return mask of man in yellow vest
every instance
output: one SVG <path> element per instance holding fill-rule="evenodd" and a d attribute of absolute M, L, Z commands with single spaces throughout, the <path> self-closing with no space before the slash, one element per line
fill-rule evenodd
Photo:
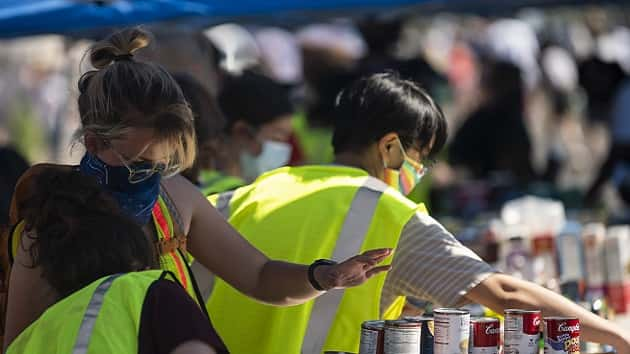
<path fill-rule="evenodd" d="M 390 74 L 377 74 L 357 80 L 337 97 L 334 137 L 335 165 L 286 167 L 263 174 L 252 184 L 212 198 L 217 207 L 250 242 L 272 257 L 300 263 L 314 262 L 311 268 L 322 267 L 367 249 L 382 247 L 395 247 L 391 272 L 377 276 L 359 287 L 344 290 L 332 289 L 330 284 L 312 281 L 312 286 L 329 292 L 309 303 L 288 308 L 266 306 L 249 299 L 218 279 L 207 304 L 215 327 L 232 353 L 241 354 L 260 353 L 320 353 L 326 351 L 358 352 L 361 321 L 380 318 L 389 319 L 398 317 L 407 295 L 448 307 L 477 302 L 499 312 L 511 307 L 542 310 L 545 315 L 564 315 L 579 316 L 582 327 L 582 336 L 585 340 L 614 344 L 619 353 L 630 354 L 630 335 L 614 325 L 588 312 L 557 294 L 536 285 L 498 273 L 470 250 L 462 245 L 436 221 L 426 214 L 423 209 L 383 182 L 384 169 L 414 169 L 416 183 L 425 171 L 423 162 L 439 151 L 446 141 L 446 121 L 440 109 L 426 93 L 414 83 Z"/>
<path fill-rule="evenodd" d="M 56 300 L 41 316 L 14 339 L 7 349 L 7 353 L 46 353 L 55 354 L 78 353 L 164 353 L 193 354 L 228 353 L 209 321 L 207 315 L 186 292 L 172 273 L 159 270 L 145 271 L 155 264 L 154 253 L 141 228 L 133 221 L 121 215 L 116 204 L 95 181 L 77 171 L 62 171 L 50 170 L 36 177 L 37 194 L 24 205 L 29 234 L 35 241 L 29 251 L 36 255 L 34 267 L 39 267 L 43 278 L 50 284 L 50 290 Z"/>

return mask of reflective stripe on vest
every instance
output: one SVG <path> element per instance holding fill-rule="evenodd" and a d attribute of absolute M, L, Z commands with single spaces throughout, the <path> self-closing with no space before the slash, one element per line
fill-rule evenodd
<path fill-rule="evenodd" d="M 342 261 L 358 254 L 365 239 L 373 215 L 380 198 L 387 186 L 375 178 L 368 178 L 365 182 L 357 191 L 346 217 L 333 253 L 333 260 Z M 302 353 L 321 353 L 328 335 L 328 330 L 331 326 L 345 290 L 336 289 L 315 299 L 302 346 Z"/>
<path fill-rule="evenodd" d="M 384 248 L 396 248 L 403 227 L 419 208 L 402 195 L 360 169 L 335 165 L 286 167 L 263 174 L 254 183 L 237 189 L 229 203 L 229 221 L 249 242 L 272 258 L 300 264 L 307 264 L 318 258 L 343 259 L 371 249 Z M 266 354 L 318 352 L 311 347 L 323 348 L 319 353 L 330 351 L 358 352 L 361 322 L 372 319 L 394 319 L 399 317 L 404 304 L 404 297 L 397 298 L 392 304 L 380 304 L 387 274 L 378 274 L 362 285 L 341 291 L 333 291 L 305 304 L 288 307 L 266 306 L 243 295 L 217 277 L 207 304 L 215 327 L 233 354 L 262 353 Z M 362 220 L 355 215 L 361 209 L 370 209 L 361 189 L 373 186 L 372 182 L 382 190 L 375 209 Z M 341 246 L 344 229 L 353 229 L 353 239 L 359 242 L 356 246 Z M 326 318 L 322 312 L 321 307 L 333 308 Z M 207 199 L 215 205 L 220 195 L 213 195 Z M 341 257 L 337 248 L 348 251 L 348 256 Z M 336 294 L 341 296 L 341 300 L 333 300 Z M 392 260 L 388 258 L 382 264 L 389 264 Z M 317 333 L 318 328 L 327 333 Z"/>
<path fill-rule="evenodd" d="M 201 299 L 198 297 L 193 284 L 194 280 L 189 271 L 187 261 L 179 248 L 170 252 L 159 255 L 161 269 L 170 271 L 176 274 L 178 280 L 187 292 L 195 301 L 200 302 Z M 158 236 L 158 240 L 170 240 L 175 237 L 174 232 L 173 221 L 168 208 L 162 196 L 159 196 L 157 201 L 153 208 L 152 213 L 153 220 Z"/>
<path fill-rule="evenodd" d="M 230 202 L 234 194 L 234 191 L 230 191 L 226 192 L 220 193 L 216 204 L 216 209 L 223 215 L 226 220 L 230 217 Z"/>
<path fill-rule="evenodd" d="M 64 354 L 71 353 L 95 354 L 104 353 L 138 353 L 138 335 L 146 296 L 152 284 L 161 279 L 177 282 L 173 273 L 160 270 L 150 270 L 102 277 L 62 299 L 47 309 L 42 315 L 19 334 L 8 347 L 6 354 L 39 353 Z"/>
<path fill-rule="evenodd" d="M 77 335 L 77 339 L 73 350 L 73 354 L 83 354 L 87 353 L 90 339 L 97 318 L 103 304 L 105 295 L 110 288 L 114 280 L 123 274 L 117 274 L 108 277 L 96 288 L 88 304 Z"/>

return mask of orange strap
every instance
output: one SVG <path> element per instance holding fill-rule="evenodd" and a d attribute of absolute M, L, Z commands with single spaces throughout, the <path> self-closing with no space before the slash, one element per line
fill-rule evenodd
<path fill-rule="evenodd" d="M 188 282 L 187 275 L 183 261 L 177 251 L 180 245 L 184 244 L 184 251 L 186 241 L 185 236 L 179 237 L 172 237 L 169 223 L 164 214 L 161 204 L 162 204 L 159 199 L 154 206 L 152 211 L 153 217 L 161 231 L 157 233 L 164 236 L 159 238 L 157 245 L 158 251 L 160 255 L 164 255 L 168 254 L 173 260 L 177 269 L 178 276 L 184 288 L 188 289 Z"/>

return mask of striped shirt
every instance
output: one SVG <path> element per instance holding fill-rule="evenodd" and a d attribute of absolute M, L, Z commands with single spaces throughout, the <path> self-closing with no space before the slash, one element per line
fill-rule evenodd
<path fill-rule="evenodd" d="M 416 213 L 407 223 L 403 229 L 392 263 L 392 268 L 388 273 L 381 297 L 381 311 L 389 307 L 397 296 L 407 296 L 435 303 L 445 307 L 456 307 L 466 304 L 467 300 L 463 296 L 470 290 L 496 271 L 471 250 L 464 246 L 450 233 L 432 217 L 422 213 Z"/>
<path fill-rule="evenodd" d="M 471 250 L 463 245 L 449 232 L 433 218 L 423 213 L 417 213 L 407 223 L 403 229 L 392 263 L 392 268 L 388 273 L 381 297 L 381 313 L 391 305 L 397 296 L 407 296 L 422 300 L 429 301 L 444 307 L 460 307 L 468 302 L 463 296 L 470 290 L 496 271 Z M 199 288 L 204 298 L 209 298 L 214 284 L 214 276 L 204 267 L 197 262 L 193 262 L 192 268 L 197 280 Z"/>

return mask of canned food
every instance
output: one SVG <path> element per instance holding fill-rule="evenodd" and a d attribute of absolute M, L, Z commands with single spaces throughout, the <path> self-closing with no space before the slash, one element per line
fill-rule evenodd
<path fill-rule="evenodd" d="M 361 334 L 360 343 L 359 354 L 383 354 L 384 340 L 384 329 L 385 321 L 375 320 L 373 321 L 366 321 L 362 323 L 361 328 Z"/>
<path fill-rule="evenodd" d="M 500 331 L 501 332 L 499 320 L 494 318 L 476 318 L 471 320 L 470 330 L 469 353 L 472 354 L 499 354 Z"/>
<path fill-rule="evenodd" d="M 404 320 L 394 320 L 392 321 L 385 321 L 384 346 L 384 354 L 418 354 L 420 351 L 420 343 L 421 325 L 418 323 L 409 322 Z"/>
<path fill-rule="evenodd" d="M 504 336 L 504 354 L 538 354 L 539 350 L 538 344 L 540 331 L 541 315 L 541 311 L 532 311 L 513 309 L 509 309 L 505 311 Z"/>
<path fill-rule="evenodd" d="M 545 354 L 563 354 L 574 353 L 578 354 L 580 351 L 580 326 L 579 319 L 572 317 L 549 317 L 544 319 L 545 346 L 544 349 Z"/>
<path fill-rule="evenodd" d="M 453 309 L 441 308 L 434 310 L 435 333 L 434 344 L 434 354 L 464 354 L 468 353 L 468 349 L 470 328 L 470 311 L 459 309 Z"/>
<path fill-rule="evenodd" d="M 410 322 L 414 322 L 422 324 L 421 325 L 420 354 L 433 354 L 434 348 L 434 321 L 433 317 L 423 316 L 416 316 L 412 317 L 404 317 L 404 319 Z"/>

